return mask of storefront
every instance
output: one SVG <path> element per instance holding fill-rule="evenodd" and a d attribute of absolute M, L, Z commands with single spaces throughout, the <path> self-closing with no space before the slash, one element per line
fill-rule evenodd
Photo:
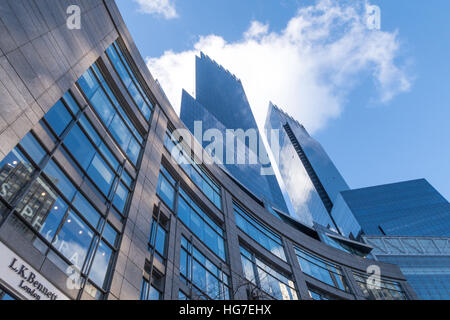
<path fill-rule="evenodd" d="M 66 296 L 38 272 L 28 264 L 20 257 L 2 243 L 0 243 L 0 300 L 68 300 L 68 297 Z"/>

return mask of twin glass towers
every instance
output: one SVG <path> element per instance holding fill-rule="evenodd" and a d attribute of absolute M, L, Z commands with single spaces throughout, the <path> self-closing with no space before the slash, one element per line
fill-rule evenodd
<path fill-rule="evenodd" d="M 347 241 L 350 246 L 357 247 L 357 241 L 373 250 L 371 257 L 387 262 L 397 264 L 404 273 L 420 297 L 424 299 L 450 299 L 450 204 L 424 179 L 353 190 L 348 185 L 320 143 L 313 139 L 300 123 L 275 105 L 270 103 L 265 125 L 266 133 L 277 129 L 279 140 L 272 152 L 279 152 L 275 157 L 289 203 L 291 217 L 306 226 L 316 230 L 324 242 L 345 251 Z M 195 121 L 201 121 L 203 132 L 210 129 L 217 129 L 224 135 L 228 129 L 256 130 L 260 134 L 240 80 L 207 56 L 202 53 L 196 59 L 196 99 L 183 90 L 181 110 L 181 119 L 194 134 Z M 289 210 L 275 175 L 261 175 L 260 170 L 265 164 L 232 164 L 221 166 L 224 170 L 233 176 L 244 188 L 263 202 L 269 210 L 281 216 Z M 264 145 L 260 144 L 258 152 L 266 152 Z M 244 137 L 245 144 L 249 149 L 249 141 Z"/>
<path fill-rule="evenodd" d="M 333 202 L 341 191 L 349 190 L 349 187 L 320 144 L 311 137 L 302 125 L 271 103 L 266 122 L 266 131 L 277 130 L 279 139 L 279 150 L 273 149 L 274 153 L 279 152 L 275 159 L 279 159 L 278 166 L 293 208 L 290 213 L 293 218 L 310 227 L 318 224 L 343 235 L 357 237 L 360 231 L 359 226 L 351 213 L 347 217 L 332 212 Z M 203 133 L 210 129 L 217 129 L 226 137 L 226 130 L 255 130 L 260 138 L 259 131 L 241 81 L 203 53 L 196 60 L 196 95 L 195 99 L 184 91 L 182 95 L 181 118 L 191 132 L 195 132 L 195 122 L 200 121 Z M 257 164 L 249 164 L 250 150 L 248 136 L 243 136 L 244 142 L 247 149 L 245 163 L 225 163 L 222 167 L 255 196 L 272 207 L 283 213 L 289 212 L 279 184 L 274 173 L 262 176 L 261 168 L 268 165 L 259 160 Z M 263 143 L 258 145 L 258 160 L 265 158 L 266 150 Z M 207 147 L 207 143 L 203 142 L 203 147 Z"/>

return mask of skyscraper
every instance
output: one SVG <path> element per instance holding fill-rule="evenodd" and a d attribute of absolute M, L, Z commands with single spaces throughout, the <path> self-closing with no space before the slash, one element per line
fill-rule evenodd
<path fill-rule="evenodd" d="M 363 235 L 362 237 L 367 244 L 373 247 L 371 257 L 383 262 L 395 264 L 400 268 L 420 299 L 429 300 L 450 300 L 450 237 L 407 236 L 397 236 Z"/>
<path fill-rule="evenodd" d="M 395 183 L 358 189 L 348 190 L 341 193 L 343 202 L 345 202 L 348 212 L 354 215 L 363 229 L 365 234 L 372 235 L 405 236 L 431 236 L 438 237 L 443 236 L 450 237 L 450 203 L 425 179 L 415 180 Z"/>
<path fill-rule="evenodd" d="M 287 300 L 308 299 L 416 299 L 415 295 L 398 267 L 338 250 L 321 241 L 314 230 L 296 227 L 279 219 L 215 164 L 195 163 L 194 158 L 207 153 L 200 148 L 191 148 L 174 136 L 177 128 L 188 131 L 150 73 L 136 47 L 114 1 L 110 0 L 30 0 L 2 2 L 0 15 L 0 300 L 86 300 L 283 299 Z M 83 21 L 81 30 L 68 29 L 66 23 L 68 4 L 79 6 Z M 381 268 L 381 278 L 378 286 L 367 286 L 368 270 L 372 265 Z M 187 161 L 179 163 L 172 156 L 172 149 L 178 147 Z"/>
<path fill-rule="evenodd" d="M 364 247 L 358 248 L 358 242 L 347 243 L 346 239 L 327 232 L 324 226 L 333 228 L 342 234 L 366 243 L 373 248 L 369 256 L 381 261 L 398 265 L 421 299 L 450 299 L 450 203 L 424 179 L 396 183 L 359 189 L 350 189 L 326 153 L 317 141 L 311 138 L 303 126 L 276 106 L 271 104 L 266 122 L 266 129 L 278 128 L 285 131 L 281 138 L 281 156 L 279 160 L 279 167 L 297 214 L 302 221 L 314 226 L 322 240 L 332 246 L 341 250 L 355 250 L 362 252 L 368 249 Z"/>
<path fill-rule="evenodd" d="M 310 226 L 317 224 L 334 230 L 343 235 L 357 237 L 360 231 L 359 225 L 350 212 L 332 211 L 340 191 L 349 190 L 349 187 L 321 145 L 309 135 L 304 126 L 270 102 L 265 126 L 267 130 L 279 129 L 280 133 L 280 153 L 278 166 L 297 217 L 303 223 Z"/>
<path fill-rule="evenodd" d="M 364 233 L 363 240 L 374 248 L 371 255 L 378 260 L 398 265 L 421 299 L 450 299 L 450 203 L 425 179 L 414 180 L 346 191 L 342 192 L 339 201 L 341 210 L 347 214 L 353 214 L 361 225 Z"/>
<path fill-rule="evenodd" d="M 269 203 L 287 214 L 288 210 L 282 192 L 273 171 L 264 169 L 270 168 L 270 163 L 255 120 L 241 81 L 228 71 L 201 52 L 200 57 L 196 56 L 196 95 L 195 99 L 183 90 L 180 117 L 190 131 L 194 133 L 194 121 L 201 121 L 203 133 L 211 129 L 218 129 L 222 134 L 226 145 L 227 130 L 241 130 L 245 132 L 255 132 L 256 143 L 253 149 L 251 144 L 252 136 L 236 135 L 236 150 L 238 146 L 241 141 L 245 147 L 245 159 L 239 156 L 239 149 L 233 156 L 233 161 L 223 160 L 224 168 L 239 182 L 257 197 Z M 257 159 L 256 163 L 251 161 L 253 154 Z M 208 142 L 203 141 L 203 147 L 207 146 Z M 268 160 L 264 164 L 263 159 Z M 225 153 L 225 157 L 230 156 Z"/>

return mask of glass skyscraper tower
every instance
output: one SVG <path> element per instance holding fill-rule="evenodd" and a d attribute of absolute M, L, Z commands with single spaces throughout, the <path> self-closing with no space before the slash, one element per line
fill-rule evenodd
<path fill-rule="evenodd" d="M 333 228 L 343 235 L 364 242 L 372 248 L 370 256 L 381 261 L 398 265 L 421 299 L 450 299 L 450 203 L 424 179 L 416 180 L 358 189 L 350 189 L 320 144 L 310 136 L 300 123 L 271 103 L 266 122 L 266 129 L 278 129 L 283 132 L 281 136 L 281 155 L 279 161 L 279 168 L 298 218 L 305 223 L 313 225 L 324 242 L 342 250 L 346 248 L 346 240 L 329 233 L 324 227 Z"/>
<path fill-rule="evenodd" d="M 220 131 L 224 139 L 227 137 L 227 130 L 252 130 L 256 133 L 257 141 L 256 148 L 250 148 L 250 138 L 236 135 L 236 146 L 238 145 L 237 140 L 243 138 L 246 151 L 245 159 L 234 157 L 233 162 L 223 161 L 225 170 L 229 172 L 232 176 L 258 198 L 274 206 L 287 214 L 288 210 L 282 192 L 272 169 L 267 170 L 271 174 L 264 174 L 266 169 L 270 168 L 270 162 L 263 163 L 262 159 L 268 159 L 267 152 L 261 140 L 259 131 L 241 81 L 228 71 L 201 52 L 200 57 L 196 57 L 196 95 L 195 99 L 183 90 L 180 117 L 190 131 L 194 133 L 194 124 L 197 120 L 202 122 L 202 134 L 209 129 L 216 129 Z M 258 161 L 254 163 L 250 163 L 251 153 L 256 153 Z M 203 147 L 207 146 L 209 142 L 204 142 Z M 239 151 L 235 149 L 237 156 Z"/>
<path fill-rule="evenodd" d="M 355 216 L 363 229 L 365 234 L 374 235 L 405 236 L 433 236 L 438 237 L 443 236 L 450 237 L 450 204 L 426 179 L 420 179 L 409 181 L 389 184 L 358 189 L 342 192 L 342 197 L 347 205 L 347 211 Z"/>
<path fill-rule="evenodd" d="M 349 187 L 321 145 L 311 137 L 304 127 L 297 121 L 270 102 L 268 114 L 266 120 L 266 130 L 278 129 L 280 133 L 280 154 L 278 166 L 297 217 L 303 223 L 310 226 L 317 224 L 332 229 L 345 236 L 352 235 L 356 238 L 360 232 L 360 226 L 351 213 L 333 210 L 335 202 L 341 191 L 349 190 Z"/>
<path fill-rule="evenodd" d="M 450 299 L 450 203 L 425 179 L 414 180 L 346 191 L 342 192 L 339 201 L 339 207 L 347 214 L 351 214 L 355 216 L 364 231 L 363 240 L 373 247 L 372 256 L 382 261 L 398 265 L 421 299 Z"/>

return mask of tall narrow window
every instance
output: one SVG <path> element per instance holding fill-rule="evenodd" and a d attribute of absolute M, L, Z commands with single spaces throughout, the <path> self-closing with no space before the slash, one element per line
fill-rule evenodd
<path fill-rule="evenodd" d="M 172 210 L 174 210 L 175 194 L 176 181 L 175 180 L 170 174 L 162 165 L 160 169 L 160 174 L 158 182 L 157 193 L 165 204 Z"/>
<path fill-rule="evenodd" d="M 154 215 L 152 222 L 148 245 L 148 249 L 154 256 L 157 259 L 163 264 L 165 264 L 166 254 L 167 237 L 168 233 L 167 229 L 170 222 L 159 212 L 159 217 Z"/>

